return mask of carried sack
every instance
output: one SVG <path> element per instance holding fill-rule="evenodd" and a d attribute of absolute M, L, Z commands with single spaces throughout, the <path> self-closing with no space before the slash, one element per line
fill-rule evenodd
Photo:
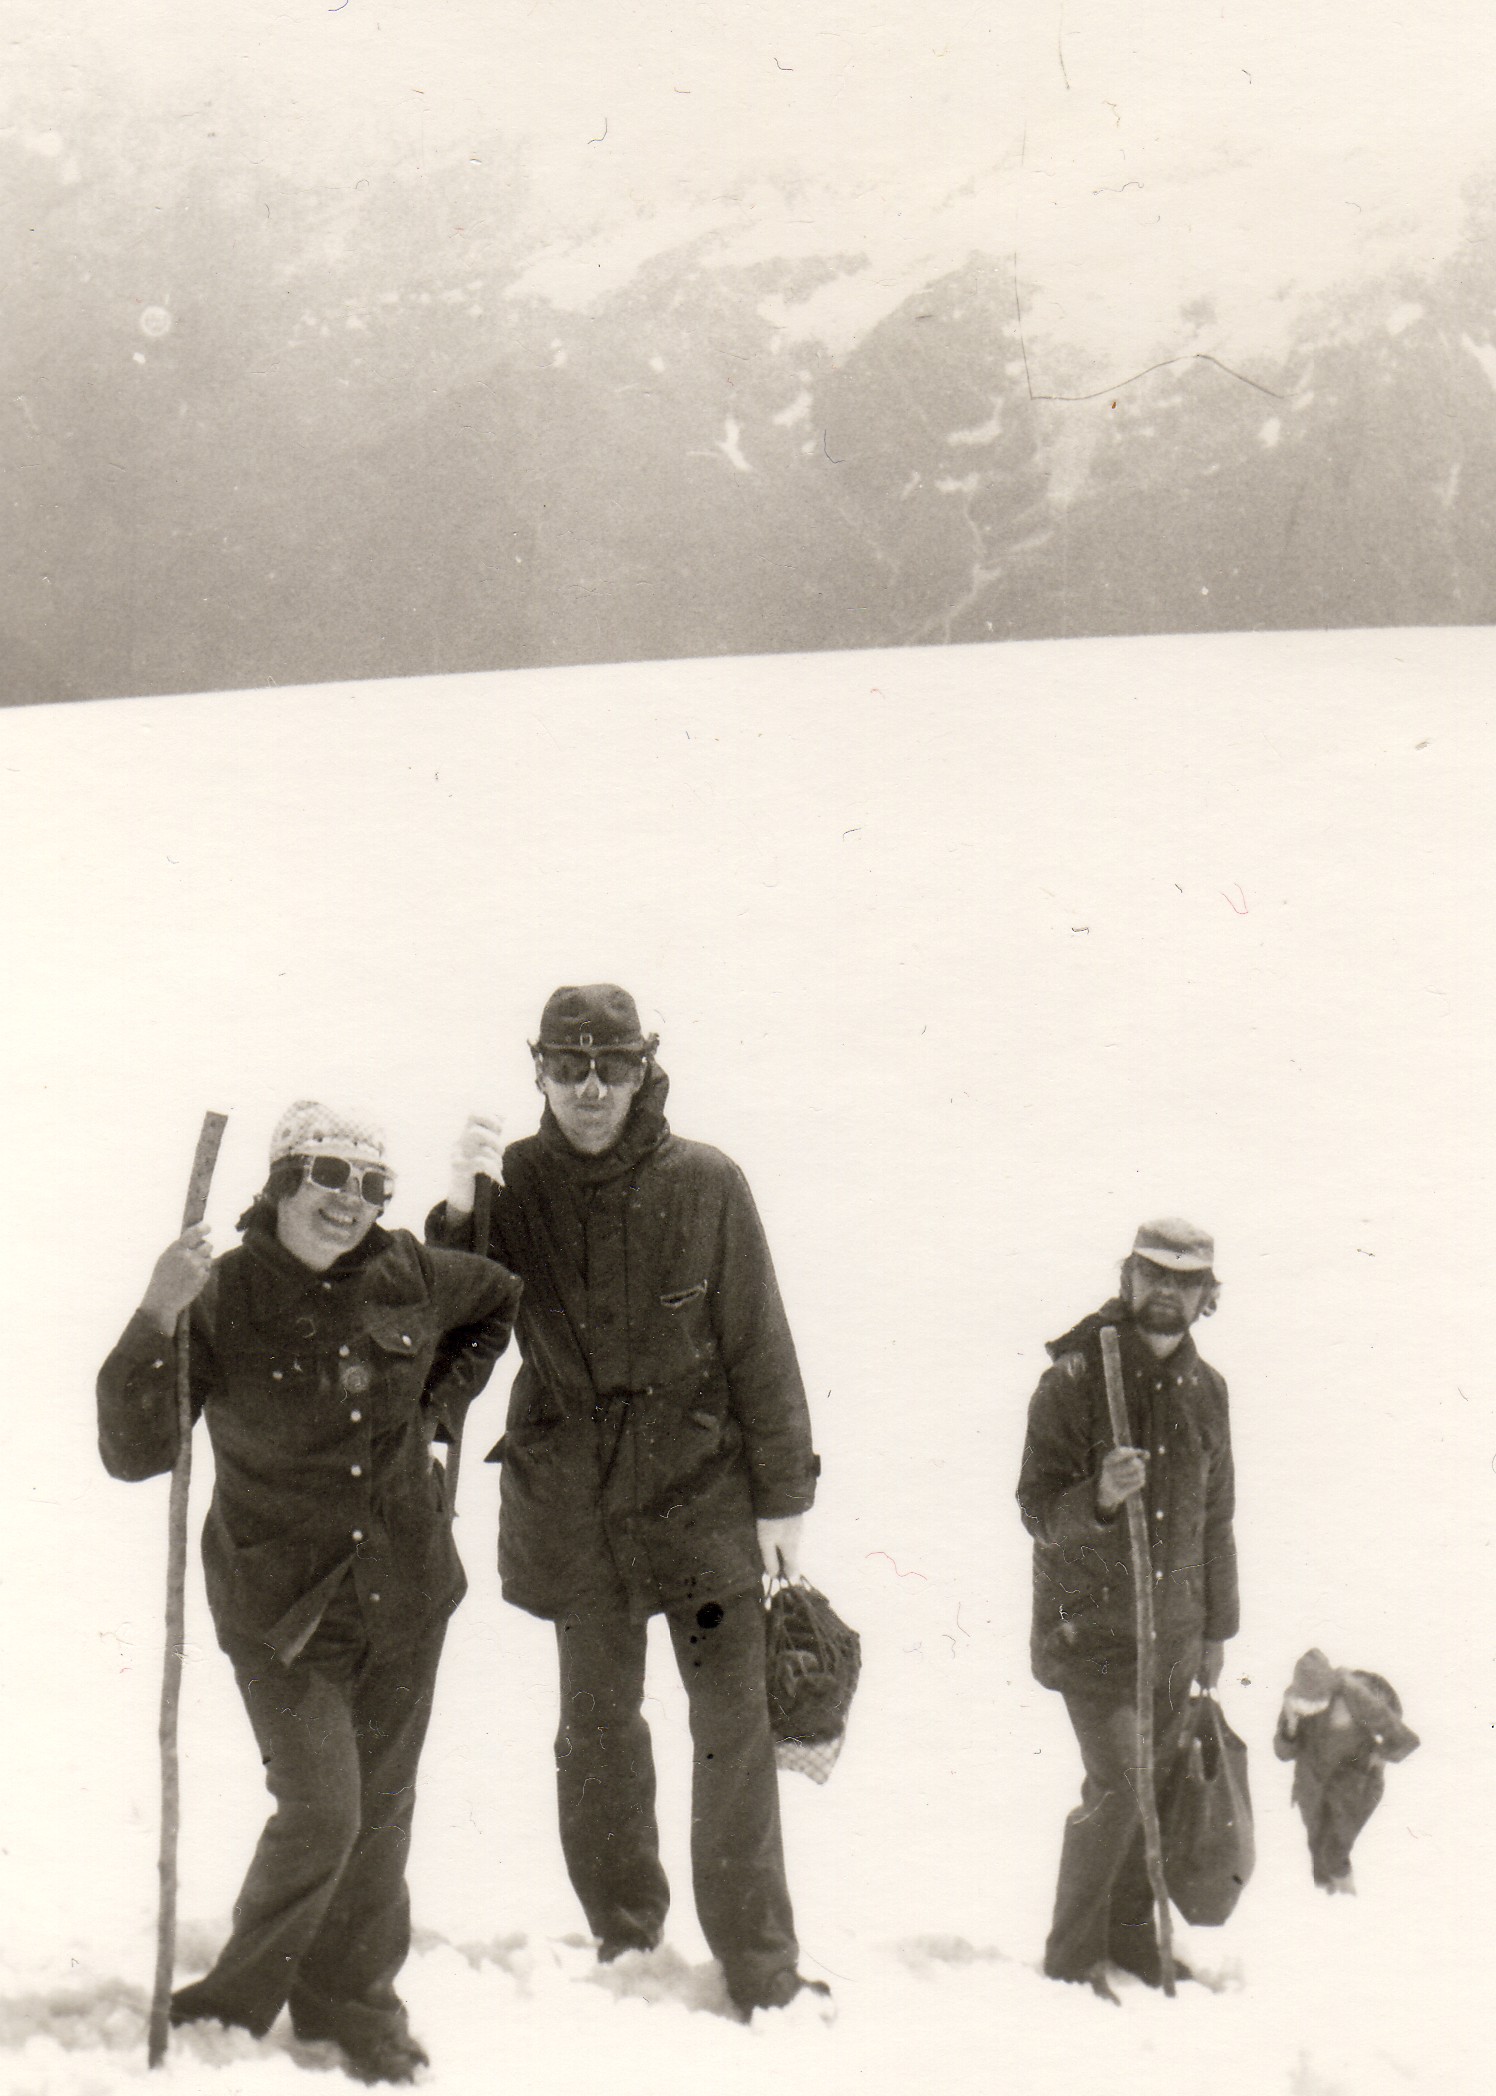
<path fill-rule="evenodd" d="M 860 1641 L 857 1634 L 844 1624 L 818 1589 L 804 1582 L 774 1584 L 768 1600 L 766 1680 L 770 1725 L 776 1745 L 776 1765 L 804 1773 L 820 1784 L 827 1780 L 841 1751 L 849 1711 L 860 1670 Z"/>
<path fill-rule="evenodd" d="M 1192 1699 L 1180 1737 L 1178 1756 L 1165 1788 L 1160 1814 L 1164 1874 L 1170 1896 L 1187 1923 L 1203 1926 L 1222 1925 L 1230 1916 L 1255 1864 L 1255 1845 L 1247 1773 L 1247 1747 L 1229 1726 L 1215 1697 L 1206 1692 Z"/>

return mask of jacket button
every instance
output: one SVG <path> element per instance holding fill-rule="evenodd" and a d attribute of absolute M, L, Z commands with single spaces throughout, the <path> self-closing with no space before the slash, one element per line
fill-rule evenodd
<path fill-rule="evenodd" d="M 377 1592 L 372 1592 L 369 1598 L 371 1602 L 378 1604 L 381 1600 L 381 1595 Z"/>
<path fill-rule="evenodd" d="M 362 1412 L 356 1409 L 351 1411 L 349 1416 L 352 1423 L 359 1423 L 362 1419 Z"/>
<path fill-rule="evenodd" d="M 356 1529 L 351 1532 L 351 1539 L 356 1543 L 361 1542 L 364 1538 L 364 1533 L 361 1529 Z"/>
<path fill-rule="evenodd" d="M 325 1280 L 321 1285 L 324 1292 L 331 1292 L 332 1284 Z"/>
<path fill-rule="evenodd" d="M 283 1371 L 276 1370 L 272 1372 L 272 1380 L 279 1382 L 283 1379 Z"/>
<path fill-rule="evenodd" d="M 362 1465 L 355 1464 L 350 1467 L 350 1475 L 356 1478 L 362 1476 Z"/>
<path fill-rule="evenodd" d="M 338 1353 L 340 1358 L 348 1358 L 350 1351 L 348 1345 L 344 1344 L 339 1346 Z"/>
<path fill-rule="evenodd" d="M 1156 1583 L 1162 1581 L 1164 1576 L 1162 1569 L 1154 1571 L 1154 1579 Z"/>
<path fill-rule="evenodd" d="M 412 1343 L 408 1333 L 401 1333 L 401 1339 L 403 1344 L 408 1346 Z"/>

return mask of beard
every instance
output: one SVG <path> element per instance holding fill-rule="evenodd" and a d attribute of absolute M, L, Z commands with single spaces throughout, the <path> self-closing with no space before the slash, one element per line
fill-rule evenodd
<path fill-rule="evenodd" d="M 1190 1320 L 1181 1306 L 1169 1300 L 1149 1297 L 1133 1313 L 1135 1323 L 1144 1330 L 1164 1334 L 1182 1334 L 1188 1330 Z"/>

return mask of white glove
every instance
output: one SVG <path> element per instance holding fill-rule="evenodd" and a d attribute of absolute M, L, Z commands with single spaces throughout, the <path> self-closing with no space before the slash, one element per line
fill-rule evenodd
<path fill-rule="evenodd" d="M 502 1182 L 503 1124 L 497 1116 L 473 1113 L 469 1117 L 452 1153 L 451 1168 L 446 1204 L 449 1213 L 460 1218 L 469 1215 L 474 1207 L 476 1176 L 482 1173 L 498 1184 Z"/>
<path fill-rule="evenodd" d="M 800 1539 L 803 1515 L 757 1519 L 756 1530 L 766 1575 L 771 1578 L 783 1577 L 792 1580 L 798 1576 Z"/>

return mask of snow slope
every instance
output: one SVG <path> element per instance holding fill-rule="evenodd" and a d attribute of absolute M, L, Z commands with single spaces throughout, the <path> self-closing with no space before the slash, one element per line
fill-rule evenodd
<path fill-rule="evenodd" d="M 865 1671 L 846 1752 L 827 1787 L 782 1779 L 803 1963 L 836 1990 L 835 2026 L 729 2023 L 688 1900 L 683 1696 L 659 1647 L 649 1672 L 667 1862 L 678 1897 L 664 1950 L 603 1975 L 592 1964 L 553 1836 L 551 1632 L 500 1603 L 491 1571 L 502 1372 L 475 1415 L 459 1528 L 473 1589 L 454 1621 L 423 1777 L 412 1876 L 419 1939 L 404 1981 L 438 2091 L 759 2090 L 776 2074 L 840 2096 L 1057 2084 L 1322 2096 L 1480 2090 L 1490 1829 L 1492 1387 L 1485 1323 L 1489 1123 L 1484 1070 L 1491 642 L 1484 634 L 1405 633 L 910 652 L 546 673 L 10 712 L 0 722 L 7 916 L 0 962 L 25 1022 L 7 1036 L 0 1137 L 13 1181 L 3 1276 L 13 1398 L 0 1498 L 0 1650 L 14 1714 L 0 1741 L 0 2084 L 10 2096 L 95 2096 L 139 2081 L 154 1899 L 155 1739 L 165 1487 L 108 1481 L 93 1450 L 91 1377 L 173 1226 L 201 1111 L 231 1112 L 209 1219 L 225 1246 L 279 1107 L 313 1089 L 382 1111 L 402 1170 L 394 1220 L 418 1224 L 467 1105 L 533 1113 L 522 1042 L 555 980 L 627 980 L 662 1032 L 674 1123 L 740 1158 L 762 1207 L 811 1392 L 825 1471 L 807 1567 L 864 1637 Z M 1140 1216 L 1175 1208 L 1215 1228 L 1226 1293 L 1202 1346 L 1233 1386 L 1245 1623 L 1227 1661 L 1226 1706 L 1251 1747 L 1261 1860 L 1234 1921 L 1181 1942 L 1222 1991 L 1128 1992 L 1119 2012 L 1038 1974 L 1062 1822 L 1079 1782 L 1064 1710 L 1027 1675 L 1027 1552 L 1010 1497 L 1043 1338 L 1101 1298 Z M 1358 1901 L 1318 1897 L 1269 1735 L 1292 1660 L 1308 1643 L 1390 1677 L 1423 1739 L 1357 1849 Z M 181 1970 L 210 1959 L 264 1812 L 257 1765 L 193 1575 L 185 1691 Z M 325 2054 L 195 2031 L 175 2044 L 167 2086 L 245 2096 L 340 2072 Z"/>

